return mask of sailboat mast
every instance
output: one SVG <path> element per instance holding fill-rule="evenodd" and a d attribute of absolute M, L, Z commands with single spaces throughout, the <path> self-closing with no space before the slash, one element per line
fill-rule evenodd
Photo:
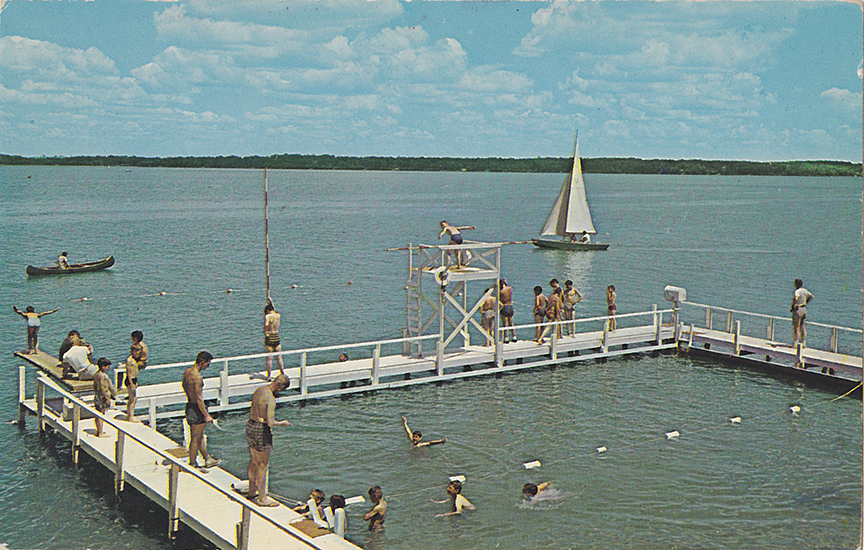
<path fill-rule="evenodd" d="M 264 168 L 263 185 L 264 213 L 264 233 L 265 255 L 265 265 L 266 293 L 267 301 L 271 303 L 270 270 L 269 237 L 269 215 L 268 192 L 268 184 L 267 167 Z"/>

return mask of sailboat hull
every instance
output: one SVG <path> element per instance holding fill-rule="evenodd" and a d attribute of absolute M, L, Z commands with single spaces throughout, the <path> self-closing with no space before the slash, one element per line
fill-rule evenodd
<path fill-rule="evenodd" d="M 602 243 L 590 242 L 586 243 L 572 242 L 568 240 L 554 239 L 548 239 L 542 237 L 531 240 L 536 247 L 571 251 L 584 251 L 605 250 L 611 246 L 607 243 Z"/>

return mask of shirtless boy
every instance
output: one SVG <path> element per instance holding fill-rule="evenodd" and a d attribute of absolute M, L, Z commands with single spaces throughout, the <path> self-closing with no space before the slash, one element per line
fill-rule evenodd
<path fill-rule="evenodd" d="M 508 285 L 505 279 L 499 279 L 499 299 L 501 304 L 500 309 L 500 313 L 501 323 L 504 330 L 502 334 L 504 343 L 510 341 L 517 342 L 513 320 L 514 316 L 514 312 L 512 303 L 513 295 L 513 288 Z M 509 332 L 509 340 L 508 339 Z"/>
<path fill-rule="evenodd" d="M 461 514 L 465 510 L 475 510 L 476 508 L 468 499 L 461 495 L 462 483 L 457 480 L 453 480 L 447 486 L 446 491 L 452 502 L 454 510 L 447 513 L 438 514 L 434 517 L 440 517 Z M 434 501 L 440 503 L 447 502 L 446 500 L 444 501 Z"/>
<path fill-rule="evenodd" d="M 13 306 L 13 311 L 23 317 L 27 322 L 27 336 L 28 350 L 27 354 L 34 354 L 38 352 L 38 331 L 41 324 L 41 317 L 58 311 L 59 308 L 39 313 L 36 313 L 33 306 L 27 306 L 24 312 L 16 307 L 18 306 Z"/>
<path fill-rule="evenodd" d="M 289 420 L 275 421 L 276 396 L 283 390 L 290 386 L 290 380 L 285 374 L 281 374 L 268 384 L 257 389 L 252 395 L 249 420 L 246 425 L 246 438 L 251 458 L 248 470 L 249 487 L 248 498 L 252 499 L 260 506 L 270 507 L 279 506 L 277 502 L 268 497 L 264 492 L 265 486 L 265 476 L 271 454 L 273 441 L 271 429 L 274 426 L 291 426 Z"/>
<path fill-rule="evenodd" d="M 485 341 L 484 346 L 490 346 L 495 340 L 496 300 L 494 294 L 494 286 L 486 291 L 491 293 L 484 299 L 480 308 L 482 319 L 482 325 L 487 334 Z"/>
<path fill-rule="evenodd" d="M 186 395 L 187 401 L 185 409 L 185 415 L 186 421 L 190 428 L 189 457 L 190 466 L 200 469 L 206 473 L 207 469 L 214 467 L 221 463 L 221 459 L 216 459 L 208 454 L 203 438 L 206 425 L 213 421 L 203 400 L 203 377 L 200 372 L 208 368 L 213 357 L 208 351 L 200 351 L 197 356 L 195 363 L 184 372 L 182 380 L 182 386 Z M 204 460 L 203 466 L 199 466 L 197 459 L 199 452 Z"/>
<path fill-rule="evenodd" d="M 563 298 L 562 320 L 573 321 L 574 317 L 575 304 L 582 300 L 582 296 L 578 290 L 574 288 L 572 280 L 565 281 L 565 285 L 562 300 Z M 576 332 L 575 323 L 567 323 L 565 326 L 567 333 L 574 336 Z"/>
<path fill-rule="evenodd" d="M 264 332 L 264 346 L 266 352 L 271 353 L 282 351 L 281 343 L 279 333 L 281 322 L 281 314 L 277 313 L 272 303 L 269 299 L 264 309 L 265 319 L 263 330 Z M 272 356 L 267 356 L 265 360 L 266 366 L 266 379 L 270 382 L 271 376 Z M 284 367 L 283 360 L 281 355 L 277 355 L 276 358 L 279 368 L 280 374 L 284 374 Z"/>
<path fill-rule="evenodd" d="M 445 234 L 449 234 L 450 239 L 449 244 L 452 245 L 460 245 L 464 242 L 460 231 L 465 230 L 474 230 L 476 226 L 455 226 L 449 225 L 446 221 L 442 220 L 439 225 L 442 229 L 438 236 L 439 241 Z M 461 266 L 462 262 L 462 255 L 460 250 L 456 255 L 457 261 L 457 266 Z M 450 252 L 448 252 L 448 260 L 450 256 Z"/>
<path fill-rule="evenodd" d="M 372 509 L 364 515 L 364 519 L 369 521 L 368 531 L 379 531 L 384 529 L 384 524 L 386 516 L 387 504 L 383 497 L 383 490 L 377 485 L 370 488 L 368 492 L 369 499 L 375 505 Z"/>
<path fill-rule="evenodd" d="M 533 308 L 534 322 L 537 326 L 535 329 L 535 341 L 539 340 L 543 331 L 541 324 L 544 320 L 546 315 L 547 299 L 542 293 L 542 287 L 538 285 L 534 287 L 534 306 Z"/>
<path fill-rule="evenodd" d="M 136 330 L 131 333 L 130 338 L 131 338 L 130 355 L 125 362 L 126 370 L 126 385 L 128 394 L 127 399 L 127 421 L 134 422 L 140 422 L 134 415 L 134 410 L 137 399 L 138 375 L 140 370 L 146 368 L 149 355 L 149 351 L 146 345 L 143 341 L 143 331 Z"/>
<path fill-rule="evenodd" d="M 103 414 L 107 411 L 110 406 L 112 397 L 116 396 L 116 389 L 107 374 L 107 372 L 111 364 L 108 359 L 102 357 L 97 360 L 98 371 L 94 377 L 94 408 L 99 412 Z M 96 431 L 96 437 L 103 437 L 103 420 L 97 415 L 94 420 Z M 104 437 L 109 437 L 105 434 Z"/>
<path fill-rule="evenodd" d="M 446 437 L 436 440 L 422 442 L 422 433 L 418 431 L 413 431 L 408 427 L 406 416 L 401 416 L 403 425 L 407 435 L 413 447 L 416 448 L 446 443 L 447 441 Z"/>

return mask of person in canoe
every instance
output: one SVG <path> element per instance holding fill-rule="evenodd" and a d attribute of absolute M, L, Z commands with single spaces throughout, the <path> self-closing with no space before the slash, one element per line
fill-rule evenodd
<path fill-rule="evenodd" d="M 27 320 L 27 337 L 28 349 L 27 354 L 34 354 L 38 352 L 38 331 L 41 324 L 41 317 L 58 311 L 59 308 L 39 313 L 36 313 L 33 306 L 27 306 L 25 310 L 21 311 L 17 306 L 13 306 L 13 311 L 22 317 Z"/>
<path fill-rule="evenodd" d="M 58 258 L 57 262 L 57 267 L 61 269 L 69 269 L 70 267 L 68 260 L 67 252 L 63 251 Z"/>

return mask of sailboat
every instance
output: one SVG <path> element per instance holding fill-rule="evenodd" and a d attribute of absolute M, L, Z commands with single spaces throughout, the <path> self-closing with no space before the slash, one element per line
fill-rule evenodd
<path fill-rule="evenodd" d="M 538 247 L 580 251 L 591 250 L 605 250 L 609 247 L 608 243 L 591 242 L 589 236 L 597 233 L 594 227 L 590 211 L 588 206 L 578 147 L 578 133 L 574 141 L 573 166 L 564 183 L 538 238 L 532 239 L 532 243 Z"/>

